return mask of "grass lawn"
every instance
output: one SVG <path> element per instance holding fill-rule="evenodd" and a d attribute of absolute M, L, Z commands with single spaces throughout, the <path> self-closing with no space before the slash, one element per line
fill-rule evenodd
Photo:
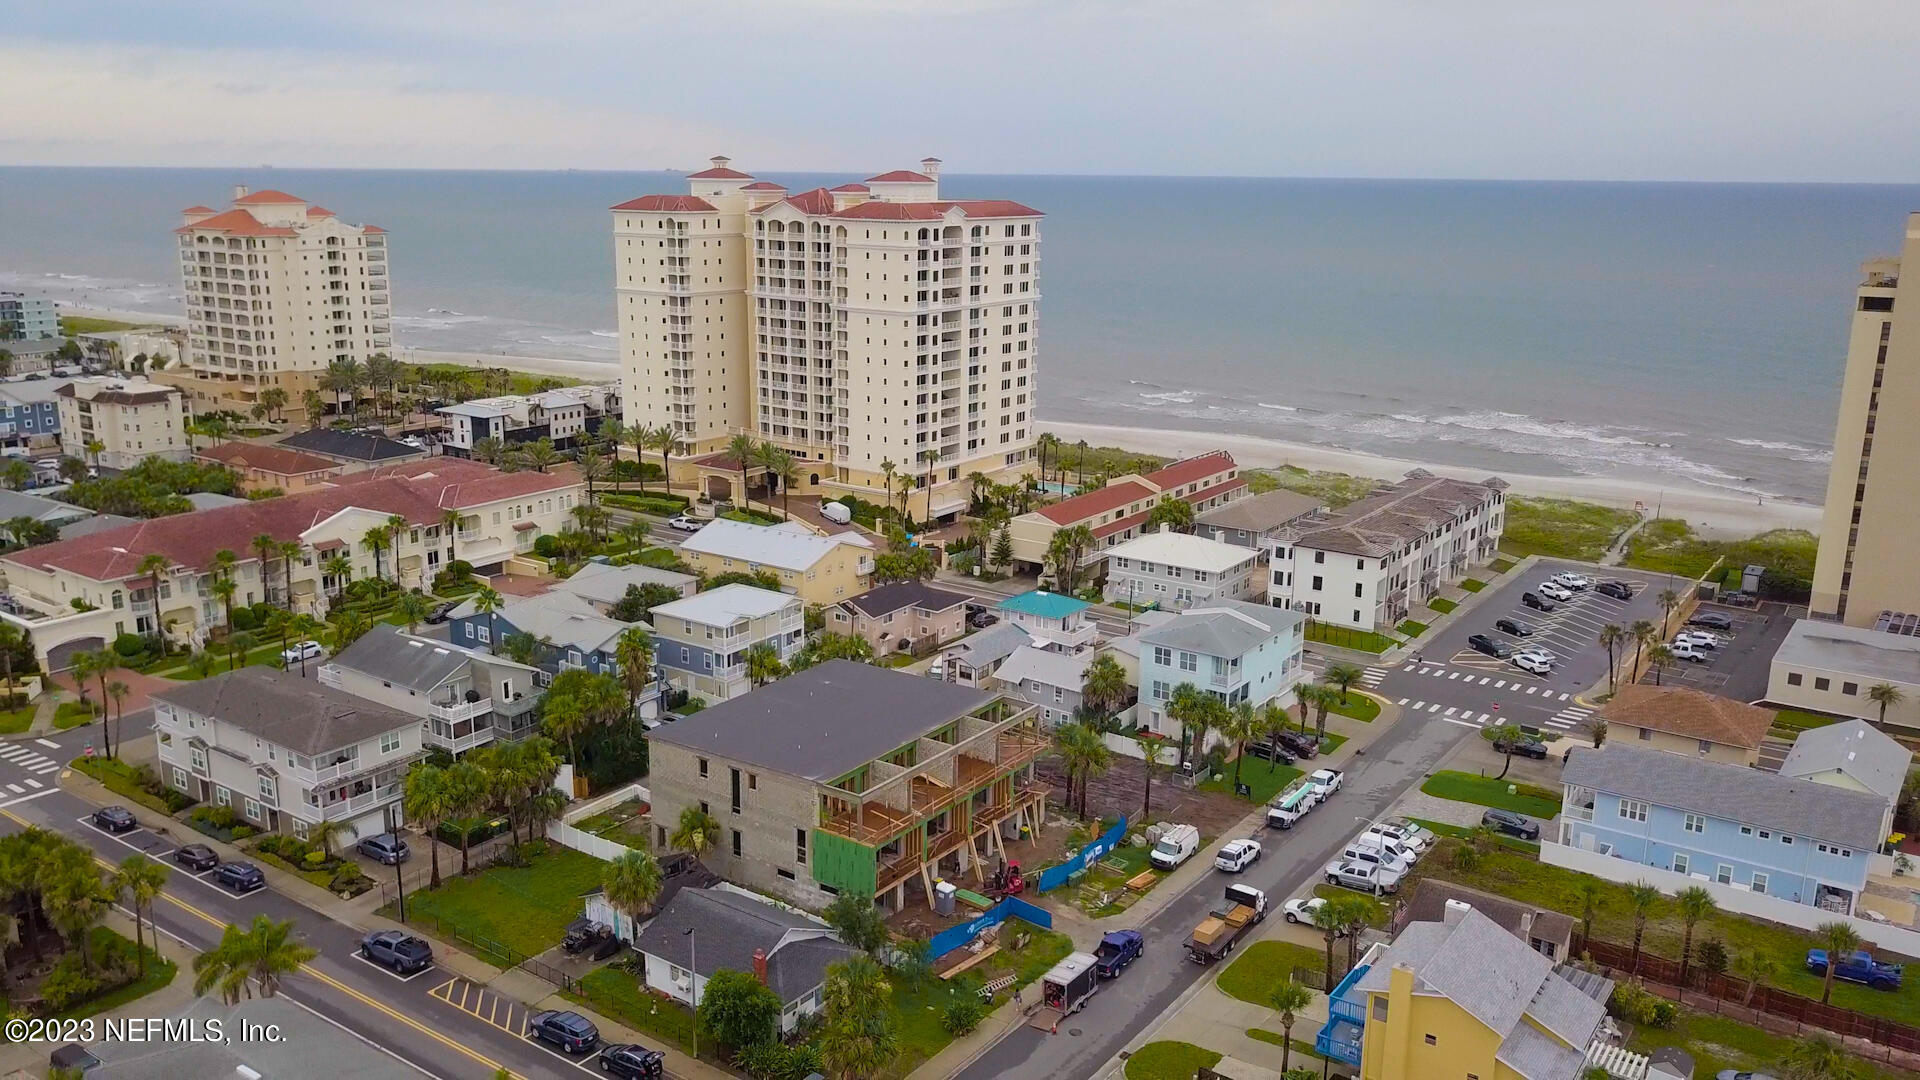
<path fill-rule="evenodd" d="M 1396 644 L 1395 640 L 1378 633 L 1331 625 L 1311 620 L 1307 624 L 1307 640 L 1319 643 L 1354 649 L 1377 654 L 1385 651 Z"/>
<path fill-rule="evenodd" d="M 1433 876 L 1578 917 L 1582 908 L 1574 898 L 1574 884 L 1587 875 L 1542 863 L 1530 856 L 1500 848 L 1484 853 L 1476 869 L 1467 872 L 1453 866 L 1450 848 L 1461 841 L 1445 838 L 1411 870 L 1413 880 Z M 1804 956 L 1809 943 L 1806 931 L 1723 912 L 1715 912 L 1695 927 L 1694 944 L 1717 938 L 1732 955 L 1761 951 L 1774 959 L 1780 972 L 1771 985 L 1817 1001 L 1821 993 L 1821 980 L 1804 969 Z M 1887 992 L 1835 981 L 1832 1003 L 1839 1007 L 1909 1023 L 1920 1021 L 1920 981 L 1904 984 L 1900 990 Z M 1595 918 L 1595 938 L 1631 946 L 1633 927 L 1625 884 L 1602 882 L 1605 899 Z M 1685 927 L 1669 896 L 1648 923 L 1642 946 L 1647 953 L 1678 960 Z M 1900 957 L 1875 951 L 1881 959 L 1900 961 Z M 1403 885 L 1403 894 L 1414 886 L 1411 880 Z"/>
<path fill-rule="evenodd" d="M 1351 692 L 1342 700 L 1329 709 L 1330 714 L 1342 716 L 1363 722 L 1372 722 L 1380 712 L 1380 702 L 1376 699 L 1360 692 Z"/>
<path fill-rule="evenodd" d="M 562 992 L 564 997 L 587 1006 L 662 1042 L 671 1044 L 683 1053 L 690 1053 L 696 1022 L 695 1014 L 677 1002 L 663 999 L 641 988 L 639 977 L 616 963 L 599 968 L 580 980 L 577 992 Z"/>
<path fill-rule="evenodd" d="M 1536 554 L 1585 562 L 1596 562 L 1618 536 L 1639 518 L 1632 511 L 1567 500 L 1510 497 L 1507 501 L 1507 516 L 1500 547 L 1501 553 L 1518 558 Z"/>
<path fill-rule="evenodd" d="M 1019 986 L 1028 985 L 1073 951 L 1071 940 L 1064 934 L 1038 928 L 1019 920 L 1010 920 L 1001 931 L 1002 950 L 975 968 L 950 981 L 931 977 L 915 988 L 896 977 L 889 977 L 900 1039 L 900 1053 L 886 1069 L 887 1077 L 904 1077 L 947 1046 L 954 1039 L 941 1022 L 948 1003 L 963 996 L 978 999 L 977 989 L 988 979 L 1007 974 L 1014 975 Z M 1010 948 L 1015 936 L 1027 934 L 1027 943 L 1019 949 Z M 1000 994 L 995 1001 L 1008 1001 L 1011 991 Z"/>
<path fill-rule="evenodd" d="M 1192 1080 L 1200 1068 L 1211 1068 L 1221 1060 L 1222 1054 L 1193 1044 L 1176 1041 L 1156 1041 L 1143 1046 L 1128 1058 L 1125 1065 L 1126 1080 Z"/>
<path fill-rule="evenodd" d="M 1699 538 L 1688 523 L 1677 518 L 1650 522 L 1629 541 L 1624 565 L 1694 578 L 1706 573 L 1718 559 L 1723 567 L 1736 570 L 1752 563 L 1769 567 L 1767 578 L 1769 588 L 1805 591 L 1810 588 L 1813 563 L 1818 541 L 1814 534 L 1800 530 L 1775 530 L 1736 541 L 1706 540 Z"/>
<path fill-rule="evenodd" d="M 147 324 L 130 323 L 116 320 L 79 316 L 59 316 L 59 322 L 62 335 L 71 337 L 83 334 L 112 332 L 135 329 Z"/>
<path fill-rule="evenodd" d="M 1409 638 L 1416 637 L 1422 633 L 1428 628 L 1426 623 L 1409 619 L 1404 621 L 1396 627 L 1397 632 Z"/>
<path fill-rule="evenodd" d="M 1365 894 L 1321 881 L 1314 886 L 1313 895 L 1328 899 L 1358 899 L 1372 903 L 1374 907 L 1372 922 L 1375 926 L 1384 927 L 1390 922 L 1391 904 Z M 1341 962 L 1345 945 L 1343 941 L 1336 943 L 1335 958 L 1337 964 Z M 1324 946 L 1315 951 L 1320 958 L 1316 966 L 1325 967 Z"/>
<path fill-rule="evenodd" d="M 77 701 L 62 702 L 57 708 L 54 720 L 55 728 L 65 730 L 92 721 L 95 717 L 90 704 Z"/>
<path fill-rule="evenodd" d="M 1325 967 L 1324 951 L 1290 942 L 1268 939 L 1248 945 L 1220 974 L 1216 984 L 1221 991 L 1231 996 L 1254 1004 L 1267 1005 L 1273 989 L 1300 968 L 1320 973 Z M 1341 961 L 1343 946 L 1336 946 L 1336 965 Z"/>
<path fill-rule="evenodd" d="M 22 709 L 4 712 L 0 712 L 0 734 L 18 734 L 24 732 L 30 727 L 36 709 L 30 705 Z"/>
<path fill-rule="evenodd" d="M 1249 756 L 1241 767 L 1240 781 L 1248 786 L 1251 792 L 1247 800 L 1258 805 L 1270 802 L 1289 782 L 1303 774 L 1300 769 L 1287 766 L 1274 766 L 1270 769 L 1270 762 Z M 1233 767 L 1230 763 L 1219 780 L 1209 779 L 1198 784 L 1201 790 L 1234 794 Z"/>
<path fill-rule="evenodd" d="M 283 645 L 277 639 L 253 647 L 243 655 L 239 666 L 261 666 L 280 667 Z M 152 672 L 155 676 L 180 681 L 195 681 L 202 677 L 194 673 L 189 664 L 181 663 L 169 668 Z M 215 653 L 217 663 L 207 677 L 229 671 L 229 656 L 223 649 Z M 324 661 L 309 660 L 308 665 L 310 671 Z M 298 663 L 293 669 L 298 672 Z"/>
<path fill-rule="evenodd" d="M 145 976 L 57 1015 L 54 1019 L 75 1019 L 93 1016 L 128 1003 L 169 985 L 177 973 L 177 965 L 156 953 L 150 945 L 145 950 L 147 967 Z M 131 957 L 134 943 L 123 935 L 104 927 L 94 927 L 90 933 L 96 957 L 104 950 L 115 947 L 116 943 Z"/>
<path fill-rule="evenodd" d="M 1503 574 L 1510 570 L 1517 564 L 1514 560 L 1502 558 L 1491 563 L 1489 568 L 1492 573 L 1497 574 Z"/>
<path fill-rule="evenodd" d="M 194 804 L 195 800 L 171 788 L 162 789 L 168 794 L 157 795 L 141 786 L 139 775 L 133 767 L 120 760 L 97 756 L 90 758 L 76 757 L 69 766 L 94 778 L 117 794 L 163 814 L 171 814 Z"/>
<path fill-rule="evenodd" d="M 1461 588 L 1470 593 L 1477 593 L 1486 587 L 1486 583 L 1477 579 L 1469 578 L 1463 580 L 1459 583 Z"/>
<path fill-rule="evenodd" d="M 1311 1062 L 1321 1060 L 1315 1051 L 1312 1043 L 1295 1037 L 1289 1041 L 1283 1033 L 1260 1028 L 1246 1029 L 1245 1034 L 1252 1039 L 1278 1046 L 1285 1045 L 1290 1041 L 1291 1049 L 1290 1070 L 1292 1061 L 1304 1058 Z M 1304 1030 L 1309 1026 L 1296 1019 L 1295 1031 Z"/>
<path fill-rule="evenodd" d="M 1072 897 L 1074 903 L 1094 918 L 1104 918 L 1123 912 L 1165 878 L 1165 873 L 1154 869 L 1152 884 L 1138 892 L 1123 888 L 1126 882 L 1151 868 L 1149 847 L 1123 844 L 1091 866 Z M 1082 833 L 1076 833 L 1076 840 L 1068 845 L 1071 850 L 1085 845 L 1089 837 Z M 1113 897 L 1111 901 L 1102 903 L 1102 897 Z"/>
<path fill-rule="evenodd" d="M 641 803 L 637 798 L 623 802 L 603 812 L 589 816 L 575 823 L 582 830 L 639 850 L 648 850 L 649 844 L 644 825 L 640 823 Z"/>
<path fill-rule="evenodd" d="M 1423 792 L 1437 797 L 1508 810 L 1549 820 L 1560 812 L 1560 794 L 1547 789 L 1521 783 L 1503 781 L 1452 770 L 1442 770 L 1432 775 L 1420 786 Z M 1509 783 L 1517 788 L 1517 794 L 1508 794 Z"/>
<path fill-rule="evenodd" d="M 1781 709 L 1776 712 L 1771 726 L 1777 729 L 1784 729 L 1797 734 L 1804 731 L 1841 722 L 1844 718 L 1836 716 L 1793 709 Z"/>
<path fill-rule="evenodd" d="M 581 895 L 601 885 L 605 863 L 588 855 L 554 845 L 544 854 L 533 857 L 527 867 L 494 866 L 470 877 L 447 879 L 439 890 L 409 893 L 409 915 L 433 917 L 449 932 L 502 944 L 525 956 L 534 956 L 562 940 L 566 924 L 579 915 Z"/>
<path fill-rule="evenodd" d="M 1458 607 L 1457 603 L 1443 597 L 1436 596 L 1427 601 L 1427 606 L 1433 610 L 1442 614 L 1450 613 Z"/>
<path fill-rule="evenodd" d="M 1644 1055 L 1662 1046 L 1677 1046 L 1693 1056 L 1696 1077 L 1711 1077 L 1723 1069 L 1754 1070 L 1778 1066 L 1793 1041 L 1738 1022 L 1732 1019 L 1682 1008 L 1674 1024 L 1666 1029 L 1644 1027 L 1636 1030 L 1627 1047 Z M 1920 1074 L 1856 1059 L 1861 1080 L 1915 1080 Z"/>
<path fill-rule="evenodd" d="M 1470 837 L 1474 830 L 1469 827 L 1433 821 L 1427 819 L 1411 818 L 1411 820 L 1439 836 L 1463 838 Z M 1540 849 L 1539 843 L 1531 843 L 1512 836 L 1502 834 L 1495 837 L 1496 842 L 1515 851 L 1537 855 Z"/>

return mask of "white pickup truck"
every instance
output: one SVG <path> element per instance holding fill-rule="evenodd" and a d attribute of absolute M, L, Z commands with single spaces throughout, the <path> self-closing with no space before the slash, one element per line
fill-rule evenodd
<path fill-rule="evenodd" d="M 1309 775 L 1306 779 L 1312 783 L 1320 791 L 1320 801 L 1324 801 L 1333 794 L 1339 791 L 1343 783 L 1343 771 L 1336 769 L 1320 769 Z"/>

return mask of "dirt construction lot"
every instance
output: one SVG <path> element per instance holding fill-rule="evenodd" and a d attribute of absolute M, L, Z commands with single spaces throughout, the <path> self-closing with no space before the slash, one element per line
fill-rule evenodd
<path fill-rule="evenodd" d="M 1204 837 L 1221 837 L 1255 807 L 1223 793 L 1192 790 L 1185 781 L 1169 776 L 1164 768 L 1153 779 L 1150 810 L 1144 815 L 1148 822 L 1165 822 L 1196 825 Z M 1109 771 L 1090 780 L 1087 804 L 1090 817 L 1125 814 L 1130 822 L 1140 822 L 1144 790 L 1143 768 L 1141 760 L 1116 755 Z M 1051 800 L 1056 805 L 1066 804 L 1067 779 L 1056 758 L 1041 759 L 1037 772 L 1055 790 Z"/>

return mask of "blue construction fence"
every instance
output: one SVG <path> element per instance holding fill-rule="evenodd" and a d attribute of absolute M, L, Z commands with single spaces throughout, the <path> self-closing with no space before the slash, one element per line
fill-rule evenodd
<path fill-rule="evenodd" d="M 1019 918 L 1044 929 L 1050 929 L 1052 924 L 1051 913 L 1014 897 L 1007 897 L 979 916 L 965 923 L 954 926 L 933 935 L 929 941 L 929 959 L 933 960 L 965 945 L 985 930 L 1010 918 Z"/>
<path fill-rule="evenodd" d="M 1122 843 L 1128 831 L 1128 821 L 1123 815 L 1116 824 L 1066 861 L 1041 871 L 1037 881 L 1037 890 L 1043 893 L 1064 885 L 1070 877 L 1096 862 Z"/>

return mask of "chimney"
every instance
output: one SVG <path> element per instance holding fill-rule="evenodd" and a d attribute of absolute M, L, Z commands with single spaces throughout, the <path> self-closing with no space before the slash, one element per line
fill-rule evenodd
<path fill-rule="evenodd" d="M 235 184 L 232 190 L 232 198 L 236 201 L 246 196 L 249 192 L 248 186 Z"/>
<path fill-rule="evenodd" d="M 1471 906 L 1462 900 L 1450 899 L 1445 902 L 1443 917 L 1444 924 L 1450 927 L 1459 925 L 1467 912 L 1471 910 Z"/>
<path fill-rule="evenodd" d="M 1159 532 L 1163 534 L 1169 533 L 1172 531 L 1170 523 L 1164 522 L 1159 526 Z"/>
<path fill-rule="evenodd" d="M 1531 945 L 1532 939 L 1531 931 L 1535 917 L 1534 911 L 1528 910 L 1522 913 L 1518 937 Z"/>
<path fill-rule="evenodd" d="M 752 955 L 752 968 L 754 976 L 762 985 L 767 984 L 767 954 L 763 948 L 756 948 Z"/>
<path fill-rule="evenodd" d="M 925 176 L 938 180 L 940 169 L 942 163 L 940 159 L 933 157 L 928 157 L 921 160 L 921 171 Z"/>
<path fill-rule="evenodd" d="M 710 157 L 710 163 L 713 168 L 720 169 L 729 167 L 731 159 L 723 155 Z"/>

